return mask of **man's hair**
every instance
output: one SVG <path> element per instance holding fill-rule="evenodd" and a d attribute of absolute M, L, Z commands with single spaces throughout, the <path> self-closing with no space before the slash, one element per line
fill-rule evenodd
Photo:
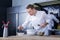
<path fill-rule="evenodd" d="M 43 7 L 39 4 L 37 3 L 36 3 L 33 4 L 41 8 Z"/>
<path fill-rule="evenodd" d="M 39 4 L 38 3 L 34 3 L 35 6 L 34 6 L 36 10 L 40 11 L 41 10 L 44 8 Z"/>
<path fill-rule="evenodd" d="M 36 8 L 31 4 L 30 4 L 25 8 L 27 9 L 32 8 L 30 9 Z"/>

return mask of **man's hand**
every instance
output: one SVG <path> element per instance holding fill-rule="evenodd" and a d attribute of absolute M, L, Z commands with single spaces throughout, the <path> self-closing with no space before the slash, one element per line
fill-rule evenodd
<path fill-rule="evenodd" d="M 21 30 L 24 28 L 21 26 L 19 26 L 18 29 Z"/>
<path fill-rule="evenodd" d="M 49 23 L 44 23 L 39 25 L 37 25 L 43 28 L 44 27 Z"/>
<path fill-rule="evenodd" d="M 43 27 L 47 26 L 44 24 L 39 25 L 42 27 Z"/>

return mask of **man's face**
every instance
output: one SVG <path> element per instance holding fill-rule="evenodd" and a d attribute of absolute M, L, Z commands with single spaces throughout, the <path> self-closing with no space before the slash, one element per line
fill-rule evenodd
<path fill-rule="evenodd" d="M 27 8 L 27 12 L 31 15 L 34 15 L 36 11 L 35 11 L 34 7 L 33 9 L 29 8 L 28 10 Z"/>

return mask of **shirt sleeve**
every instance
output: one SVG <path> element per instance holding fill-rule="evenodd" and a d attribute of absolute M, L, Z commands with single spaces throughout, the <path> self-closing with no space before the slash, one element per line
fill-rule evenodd
<path fill-rule="evenodd" d="M 42 24 L 46 23 L 46 17 L 47 15 L 43 10 L 41 14 L 41 19 L 40 23 Z"/>
<path fill-rule="evenodd" d="M 45 23 L 49 23 L 51 21 L 47 19 L 49 18 L 48 17 L 46 13 L 47 12 L 43 12 L 43 13 L 42 17 L 45 22 Z"/>
<path fill-rule="evenodd" d="M 51 21 L 48 16 L 49 16 L 47 13 L 46 18 L 46 22 L 48 23 L 52 22 Z"/>
<path fill-rule="evenodd" d="M 22 25 L 23 28 L 26 28 L 29 22 L 29 17 L 28 15 L 25 21 Z"/>

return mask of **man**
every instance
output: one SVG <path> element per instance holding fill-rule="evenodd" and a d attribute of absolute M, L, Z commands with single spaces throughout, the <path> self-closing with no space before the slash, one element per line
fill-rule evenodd
<path fill-rule="evenodd" d="M 25 21 L 22 25 L 17 28 L 20 30 L 22 30 L 27 29 L 25 30 L 31 29 L 36 30 L 34 31 L 35 33 L 36 34 L 44 33 L 44 35 L 48 35 L 48 28 L 45 26 L 47 25 L 46 18 L 46 13 L 43 11 L 38 11 L 34 8 L 39 6 L 29 4 L 26 8 L 29 15 L 28 16 Z M 28 25 L 28 26 L 27 27 L 27 25 Z"/>

